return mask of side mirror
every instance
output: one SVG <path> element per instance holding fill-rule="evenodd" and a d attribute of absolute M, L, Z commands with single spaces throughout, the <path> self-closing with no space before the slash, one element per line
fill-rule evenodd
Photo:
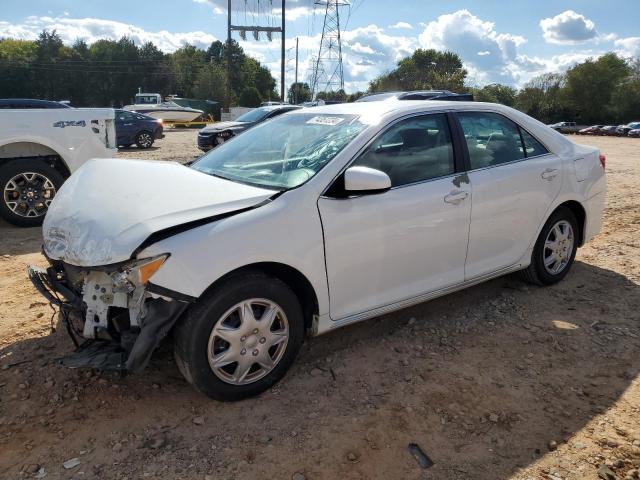
<path fill-rule="evenodd" d="M 372 168 L 361 166 L 355 166 L 347 169 L 344 174 L 344 180 L 345 190 L 350 193 L 352 192 L 361 194 L 366 193 L 380 193 L 391 189 L 391 179 L 386 173 Z"/>

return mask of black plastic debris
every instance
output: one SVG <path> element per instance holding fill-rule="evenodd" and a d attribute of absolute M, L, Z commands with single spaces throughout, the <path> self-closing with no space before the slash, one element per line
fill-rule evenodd
<path fill-rule="evenodd" d="M 408 450 L 411 455 L 416 459 L 421 468 L 426 469 L 434 465 L 434 463 L 426 453 L 422 450 L 420 446 L 414 443 L 410 443 L 408 446 Z"/>

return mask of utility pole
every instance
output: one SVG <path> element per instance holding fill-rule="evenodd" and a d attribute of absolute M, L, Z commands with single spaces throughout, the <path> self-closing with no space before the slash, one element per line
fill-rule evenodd
<path fill-rule="evenodd" d="M 294 104 L 298 104 L 299 93 L 298 74 L 298 48 L 299 40 L 297 36 L 296 38 L 296 47 L 295 68 L 295 81 L 294 86 L 295 84 L 294 93 Z"/>
<path fill-rule="evenodd" d="M 231 104 L 231 59 L 232 31 L 239 31 L 243 40 L 247 32 L 253 32 L 254 40 L 259 40 L 259 33 L 263 32 L 267 33 L 267 38 L 271 41 L 273 33 L 281 33 L 282 37 L 281 44 L 281 96 L 284 100 L 285 86 L 285 11 L 286 1 L 282 0 L 282 9 L 281 13 L 282 17 L 281 27 L 254 25 L 236 25 L 232 24 L 232 0 L 227 0 L 228 10 L 227 35 L 227 90 L 225 110 L 228 112 Z"/>
<path fill-rule="evenodd" d="M 227 33 L 226 56 L 226 95 L 224 109 L 225 113 L 230 113 L 231 97 L 231 30 L 231 0 L 228 0 L 228 12 Z"/>
<path fill-rule="evenodd" d="M 285 98 L 285 0 L 282 0 L 282 23 L 281 30 L 282 34 L 281 47 L 281 101 L 284 102 Z"/>

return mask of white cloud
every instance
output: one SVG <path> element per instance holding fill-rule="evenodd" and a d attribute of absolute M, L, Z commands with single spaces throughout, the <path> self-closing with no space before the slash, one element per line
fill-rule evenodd
<path fill-rule="evenodd" d="M 36 38 L 43 29 L 50 31 L 55 30 L 65 43 L 70 44 L 77 39 L 81 39 L 91 43 L 101 39 L 109 39 L 116 40 L 126 35 L 138 45 L 151 41 L 162 50 L 166 52 L 172 52 L 188 43 L 206 49 L 217 38 L 209 33 L 200 31 L 172 33 L 165 30 L 157 31 L 147 31 L 137 26 L 116 21 L 93 18 L 45 17 L 30 16 L 23 24 L 12 24 L 0 20 L 0 38 L 7 37 L 32 40 Z"/>
<path fill-rule="evenodd" d="M 400 21 L 395 24 L 388 27 L 390 29 L 400 29 L 411 30 L 414 28 L 413 27 L 410 23 Z"/>
<path fill-rule="evenodd" d="M 595 39 L 598 35 L 594 22 L 588 19 L 583 15 L 571 10 L 567 10 L 551 18 L 546 18 L 541 20 L 539 24 L 543 31 L 543 36 L 547 42 L 557 44 L 576 44 Z"/>
<path fill-rule="evenodd" d="M 618 53 L 624 57 L 640 57 L 640 37 L 629 37 L 627 38 L 617 39 L 614 43 L 617 48 L 618 46 Z"/>
<path fill-rule="evenodd" d="M 429 22 L 418 38 L 421 48 L 434 48 L 440 50 L 450 50 L 457 53 L 463 61 L 472 78 L 472 82 L 481 83 L 495 82 L 512 83 L 519 79 L 514 73 L 517 69 L 518 48 L 527 41 L 522 36 L 496 32 L 492 22 L 485 21 L 465 10 L 460 10 L 453 13 L 439 16 L 436 20 Z"/>

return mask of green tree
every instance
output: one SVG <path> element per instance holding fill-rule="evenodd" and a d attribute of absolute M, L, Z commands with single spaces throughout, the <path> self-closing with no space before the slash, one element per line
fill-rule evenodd
<path fill-rule="evenodd" d="M 490 84 L 480 88 L 474 88 L 470 89 L 473 94 L 476 101 L 498 103 L 509 106 L 514 106 L 516 102 L 517 90 L 514 88 L 509 86 L 498 84 Z"/>
<path fill-rule="evenodd" d="M 37 44 L 33 41 L 6 39 L 0 39 L 0 88 L 1 96 L 8 97 L 27 97 L 34 94 L 31 91 L 35 80 L 36 72 L 28 67 L 30 62 L 34 61 L 37 53 Z"/>
<path fill-rule="evenodd" d="M 211 99 L 223 103 L 226 95 L 226 73 L 222 65 L 211 63 L 202 68 L 199 73 L 194 85 L 193 92 L 195 98 L 204 99 Z"/>
<path fill-rule="evenodd" d="M 576 117 L 576 113 L 566 98 L 566 83 L 565 76 L 561 74 L 547 73 L 534 78 L 528 82 L 518 94 L 516 100 L 515 107 L 541 121 L 547 123 L 553 123 L 564 120 L 572 120 Z"/>
<path fill-rule="evenodd" d="M 45 30 L 40 33 L 36 42 L 37 49 L 35 59 L 37 63 L 36 69 L 40 71 L 40 75 L 36 76 L 32 87 L 36 96 L 46 99 L 58 99 L 60 95 L 64 95 L 63 90 L 64 80 L 68 72 L 65 72 L 64 65 L 59 62 L 63 59 L 63 44 L 62 40 L 55 30 L 51 32 Z"/>
<path fill-rule="evenodd" d="M 240 95 L 239 100 L 239 105 L 243 107 L 259 107 L 262 100 L 259 92 L 256 87 L 250 86 L 246 86 L 243 90 Z"/>
<path fill-rule="evenodd" d="M 163 97 L 176 92 L 176 84 L 174 75 L 171 67 L 170 56 L 158 49 L 156 45 L 151 42 L 145 42 L 139 49 L 139 68 L 141 72 L 139 84 L 143 91 L 148 92 L 160 93 Z"/>
<path fill-rule="evenodd" d="M 318 92 L 316 95 L 316 99 L 321 100 L 326 100 L 338 102 L 347 102 L 347 93 L 342 89 L 338 89 L 340 90 L 334 91 Z"/>
<path fill-rule="evenodd" d="M 610 103 L 608 110 L 616 120 L 616 123 L 626 123 L 640 120 L 640 76 L 630 76 L 619 84 L 613 91 Z"/>
<path fill-rule="evenodd" d="M 566 76 L 566 88 L 565 92 L 567 102 L 575 112 L 578 120 L 585 123 L 608 122 L 615 119 L 615 113 L 610 107 L 613 93 L 624 79 L 631 74 L 632 70 L 625 60 L 611 52 L 600 57 L 596 60 L 590 59 L 568 70 Z"/>
<path fill-rule="evenodd" d="M 464 89 L 464 83 L 467 73 L 462 64 L 460 57 L 455 53 L 448 51 L 443 52 L 432 49 L 418 49 L 411 56 L 399 61 L 397 68 L 372 80 L 369 87 L 370 92 L 378 92 L 396 90 L 415 90 L 446 89 L 454 91 L 460 91 Z"/>
<path fill-rule="evenodd" d="M 206 52 L 192 45 L 187 45 L 177 50 L 171 55 L 171 59 L 173 66 L 172 70 L 176 80 L 176 93 L 187 98 L 193 96 L 193 90 L 195 82 L 200 70 L 205 62 Z"/>
<path fill-rule="evenodd" d="M 288 88 L 287 96 L 289 103 L 298 104 L 312 100 L 311 99 L 311 90 L 308 83 L 297 82 L 299 83 L 292 83 L 289 89 Z"/>

